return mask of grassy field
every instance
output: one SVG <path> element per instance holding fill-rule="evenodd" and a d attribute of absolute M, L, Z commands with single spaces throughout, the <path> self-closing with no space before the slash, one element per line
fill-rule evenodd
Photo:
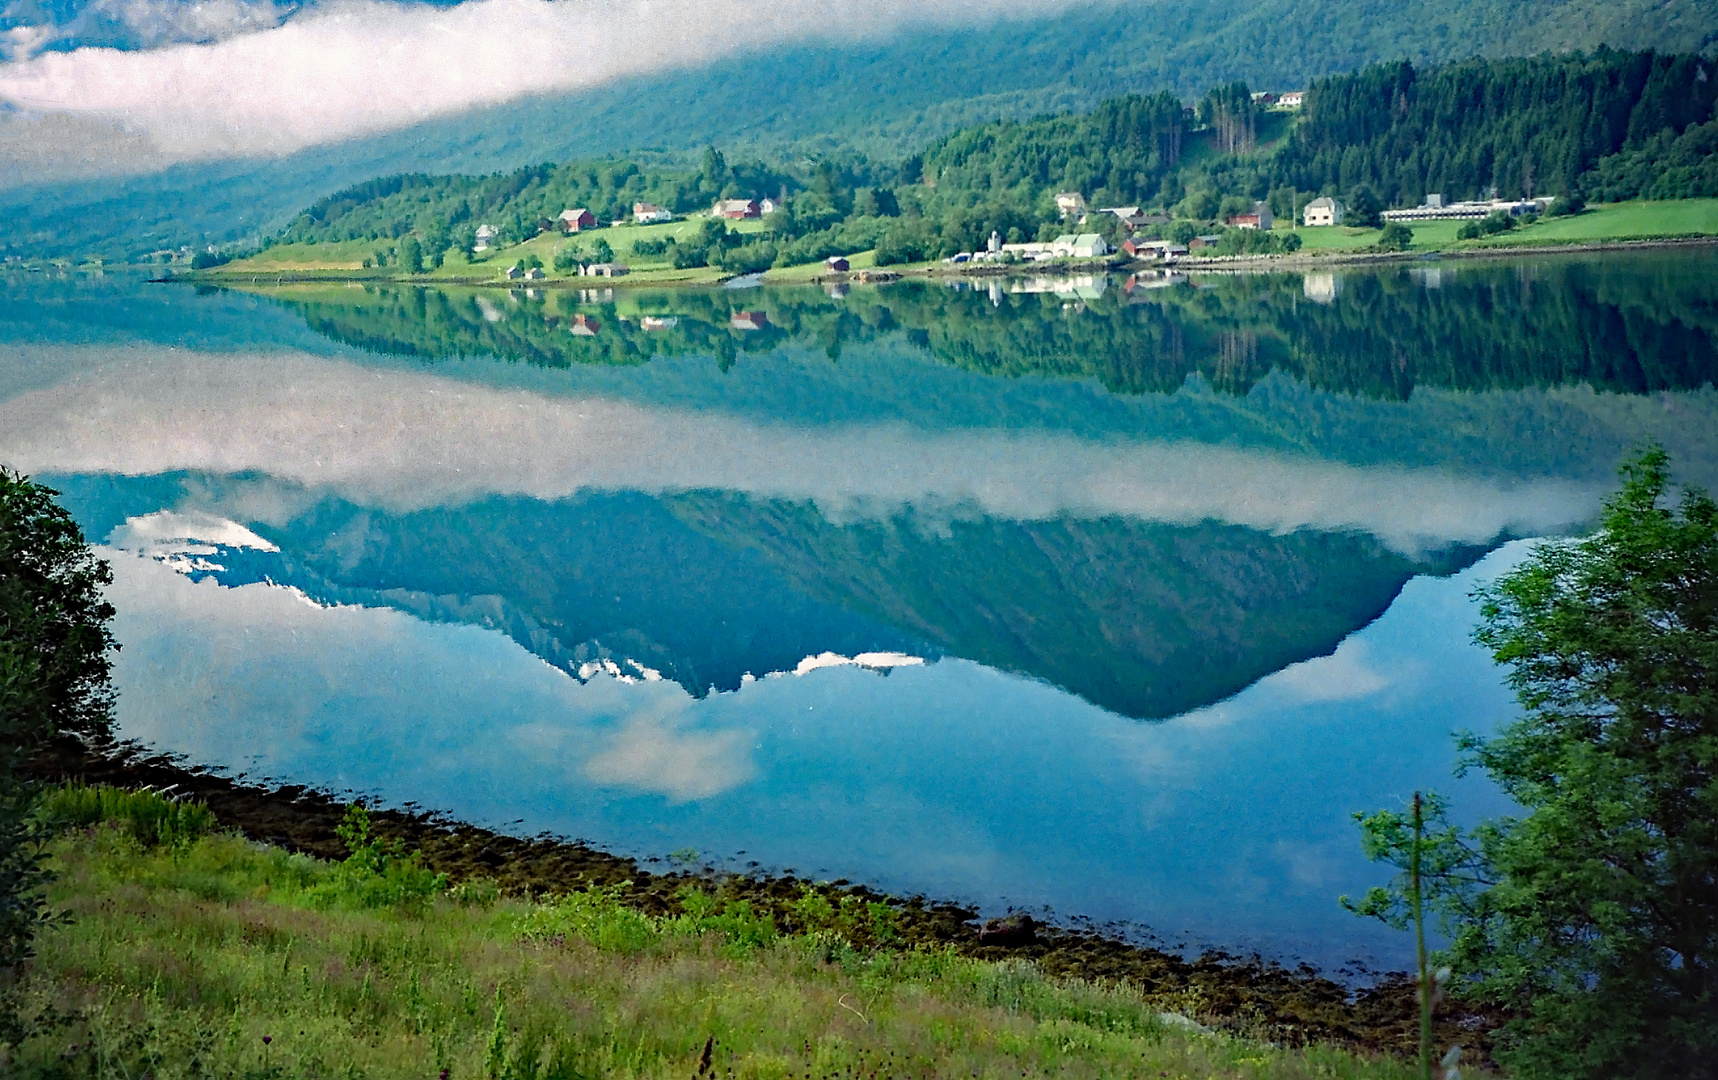
<path fill-rule="evenodd" d="M 635 255 L 633 244 L 696 234 L 704 222 L 703 214 L 680 221 L 662 224 L 609 226 L 568 236 L 548 232 L 523 243 L 478 253 L 472 260 L 451 253 L 441 268 L 429 269 L 415 280 L 464 280 L 500 277 L 508 267 L 532 254 L 541 261 L 547 278 L 560 279 L 571 277 L 554 271 L 554 258 L 564 250 L 582 250 L 588 259 L 598 239 L 608 242 L 617 260 L 651 281 L 715 281 L 723 275 L 710 267 L 676 271 L 666 255 Z M 280 245 L 222 266 L 220 272 L 243 274 L 339 272 L 336 276 L 367 271 L 377 277 L 396 277 L 401 273 L 396 265 L 365 268 L 364 261 L 382 253 L 392 259 L 398 242 L 385 240 L 355 240 L 333 243 Z M 761 219 L 729 222 L 730 230 L 747 235 L 763 230 Z"/>
<path fill-rule="evenodd" d="M 0 1072 L 9 1077 L 432 1078 L 502 1080 L 573 1078 L 1142 1077 L 1211 1080 L 1312 1079 L 1407 1080 L 1408 1066 L 1327 1047 L 1281 1048 L 1197 1027 L 1198 1001 L 1147 998 L 1129 987 L 1050 979 L 1026 961 L 986 962 L 939 950 L 867 950 L 849 945 L 836 912 L 808 909 L 804 918 L 825 928 L 789 936 L 745 906 L 686 891 L 679 916 L 655 918 L 628 907 L 618 889 L 583 892 L 537 902 L 502 897 L 482 881 L 445 889 L 441 880 L 370 844 L 358 843 L 345 863 L 327 863 L 220 833 L 193 836 L 195 819 L 78 825 L 52 845 L 53 903 L 71 918 L 47 931 L 21 994 L 29 1036 L 0 1055 Z"/>
<path fill-rule="evenodd" d="M 1611 240 L 1718 234 L 1718 199 L 1692 199 L 1688 200 L 1594 204 L 1578 216 L 1545 218 L 1526 226 L 1480 240 L 1459 241 L 1457 234 L 1464 221 L 1442 221 L 1409 223 L 1414 235 L 1412 250 L 1425 251 L 1600 242 Z M 1298 228 L 1304 252 L 1361 250 L 1375 243 L 1381 230 L 1340 227 Z"/>

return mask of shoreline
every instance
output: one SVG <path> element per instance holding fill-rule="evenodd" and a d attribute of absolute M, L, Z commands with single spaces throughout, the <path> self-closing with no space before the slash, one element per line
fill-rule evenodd
<path fill-rule="evenodd" d="M 1389 1055 L 1410 1055 L 1416 1047 L 1418 1018 L 1413 980 L 1402 972 L 1379 975 L 1372 985 L 1353 990 L 1305 965 L 1292 969 L 1270 961 L 1211 952 L 1190 961 L 1175 953 L 1060 923 L 998 933 L 995 923 L 980 925 L 973 909 L 954 903 L 887 895 L 844 880 L 822 883 L 785 875 L 726 873 L 707 867 L 658 872 L 580 841 L 543 836 L 526 839 L 423 812 L 408 804 L 405 809 L 372 809 L 375 832 L 421 854 L 424 866 L 458 880 L 491 877 L 507 894 L 543 896 L 596 886 L 623 887 L 627 904 L 656 915 L 677 913 L 676 890 L 694 881 L 724 897 L 748 900 L 760 912 L 791 921 L 789 904 L 809 888 L 838 903 L 843 896 L 891 906 L 896 914 L 900 948 L 947 948 L 979 960 L 1030 960 L 1051 976 L 1133 985 L 1147 994 L 1191 994 L 1203 1003 L 1202 1022 L 1263 1032 L 1272 1041 L 1301 1044 L 1321 1041 Z M 349 803 L 326 791 L 299 785 L 269 785 L 195 766 L 133 743 L 91 747 L 64 737 L 36 754 L 28 768 L 38 780 L 152 789 L 207 803 L 222 827 L 237 830 L 249 839 L 330 860 L 345 857 L 335 830 Z M 1493 1011 L 1452 1007 L 1438 1024 L 1488 1057 L 1489 1034 L 1504 1018 Z"/>
<path fill-rule="evenodd" d="M 989 280 L 1061 274 L 1132 273 L 1147 270 L 1258 273 L 1306 271 L 1335 266 L 1517 258 L 1549 255 L 1664 250 L 1718 246 L 1718 235 L 1691 235 L 1583 241 L 1555 244 L 1509 245 L 1396 252 L 1360 251 L 1323 251 L 1311 253 L 1185 257 L 1173 261 L 1100 259 L 1039 264 L 984 264 L 975 268 L 920 265 L 819 274 L 785 281 L 762 278 L 757 286 L 879 285 L 906 279 L 945 280 Z M 616 278 L 548 278 L 532 281 L 469 277 L 400 276 L 353 270 L 314 269 L 227 273 L 218 269 L 171 272 L 150 282 L 216 285 L 382 284 L 421 288 L 438 287 L 517 289 L 722 289 L 735 279 L 752 275 L 731 275 L 710 280 L 632 280 L 632 275 Z"/>

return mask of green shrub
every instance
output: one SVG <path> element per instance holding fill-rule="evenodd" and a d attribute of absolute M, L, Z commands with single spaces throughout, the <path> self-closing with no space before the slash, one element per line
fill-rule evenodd
<path fill-rule="evenodd" d="M 545 942 L 575 935 L 601 950 L 629 954 L 638 953 L 658 942 L 662 936 L 657 919 L 622 904 L 620 896 L 628 884 L 570 893 L 534 908 L 519 920 L 517 931 L 520 937 Z"/>
<path fill-rule="evenodd" d="M 717 261 L 721 269 L 727 273 L 740 274 L 758 273 L 769 269 L 776 260 L 777 250 L 773 244 L 766 242 L 743 245 L 731 248 L 722 252 Z"/>
<path fill-rule="evenodd" d="M 125 828 L 145 847 L 186 844 L 212 831 L 216 824 L 214 814 L 202 803 L 178 801 L 150 790 L 130 791 L 107 785 L 88 786 L 70 783 L 49 790 L 44 796 L 39 812 L 45 824 L 56 829 L 84 827 L 112 821 Z"/>
<path fill-rule="evenodd" d="M 1463 225 L 1458 232 L 1458 239 L 1466 240 L 1475 239 L 1508 231 L 1516 227 L 1517 221 L 1505 211 L 1496 211 L 1477 221 L 1470 221 Z"/>
<path fill-rule="evenodd" d="M 306 892 L 314 906 L 364 909 L 397 908 L 410 912 L 421 913 L 433 897 L 447 890 L 447 876 L 422 867 L 415 853 L 407 854 L 397 841 L 386 841 L 372 835 L 369 814 L 362 806 L 353 805 L 335 831 L 349 851 L 348 858 L 336 865 L 326 879 Z"/>
<path fill-rule="evenodd" d="M 676 898 L 681 902 L 683 915 L 665 922 L 663 929 L 669 933 L 695 936 L 710 933 L 719 934 L 727 945 L 743 952 L 769 945 L 779 936 L 772 916 L 755 913 L 749 900 L 731 900 L 721 903 L 697 886 L 685 886 L 676 893 Z"/>
<path fill-rule="evenodd" d="M 493 879 L 485 877 L 466 879 L 448 889 L 448 896 L 455 903 L 464 907 L 474 907 L 486 909 L 500 901 L 502 894 L 499 884 Z"/>
<path fill-rule="evenodd" d="M 708 264 L 708 251 L 704 246 L 696 244 L 676 244 L 673 250 L 672 259 L 673 266 L 677 269 L 688 269 L 702 267 Z"/>
<path fill-rule="evenodd" d="M 517 932 L 523 938 L 545 942 L 577 937 L 601 950 L 629 955 L 641 952 L 671 937 L 695 937 L 715 933 L 732 952 L 744 953 L 773 944 L 780 935 L 771 916 L 755 912 L 749 900 L 721 900 L 696 886 L 685 886 L 675 894 L 683 910 L 678 917 L 656 918 L 626 905 L 622 898 L 630 883 L 570 893 L 535 907 L 518 921 Z"/>
<path fill-rule="evenodd" d="M 860 896 L 843 895 L 834 900 L 810 886 L 804 886 L 800 896 L 789 904 L 795 921 L 803 931 L 832 933 L 851 944 L 863 946 L 888 944 L 898 938 L 898 913 L 886 903 L 865 900 Z"/>
<path fill-rule="evenodd" d="M 1398 252 L 1409 250 L 1413 239 L 1413 230 L 1399 222 L 1391 222 L 1385 225 L 1375 244 L 1378 250 Z"/>

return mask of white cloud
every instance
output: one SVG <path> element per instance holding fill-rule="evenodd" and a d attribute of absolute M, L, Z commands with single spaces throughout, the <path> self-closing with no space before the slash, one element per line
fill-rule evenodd
<path fill-rule="evenodd" d="M 1309 703 L 1353 700 L 1375 694 L 1390 685 L 1391 678 L 1371 666 L 1368 647 L 1363 640 L 1351 637 L 1343 642 L 1333 654 L 1314 658 L 1290 666 L 1270 676 L 1269 684 L 1283 695 L 1283 701 Z"/>
<path fill-rule="evenodd" d="M 141 45 L 156 46 L 171 43 L 216 41 L 241 34 L 258 32 L 277 26 L 298 7 L 293 4 L 278 5 L 269 0 L 97 0 L 86 11 L 106 16 L 126 26 Z"/>
<path fill-rule="evenodd" d="M 814 503 L 834 521 L 891 514 L 908 504 L 928 512 L 973 511 L 1013 520 L 1119 515 L 1178 524 L 1215 520 L 1278 533 L 1306 527 L 1367 532 L 1411 556 L 1455 542 L 1479 545 L 1505 532 L 1546 536 L 1586 521 L 1600 504 L 1602 487 L 1555 479 L 1508 481 L 1429 468 L 1365 467 L 1301 456 L 1180 441 L 1088 439 L 1050 431 L 930 431 L 894 424 L 808 428 L 599 399 L 580 400 L 479 386 L 420 372 L 386 371 L 300 355 L 249 356 L 92 347 L 54 350 L 85 374 L 0 402 L 0 461 L 24 471 L 151 475 L 176 470 L 260 474 L 338 493 L 359 503 L 409 509 L 508 493 L 558 499 L 583 490 L 666 492 L 712 489 Z"/>
<path fill-rule="evenodd" d="M 665 716 L 634 715 L 627 720 L 605 748 L 587 760 L 584 773 L 599 784 L 629 787 L 664 794 L 676 801 L 690 801 L 713 796 L 754 779 L 757 769 L 751 755 L 752 733 L 735 729 L 708 731 L 691 728 L 682 715 L 686 702 L 677 702 L 678 707 Z"/>
<path fill-rule="evenodd" d="M 882 0 L 862 6 L 815 0 L 607 0 L 471 0 L 452 9 L 354 0 L 314 9 L 282 24 L 206 44 L 181 44 L 141 51 L 90 48 L 39 56 L 0 66 L 0 99 L 27 111 L 72 113 L 120 124 L 130 135 L 146 137 L 153 153 L 171 159 L 277 154 L 405 126 L 425 119 L 534 94 L 590 87 L 626 76 L 706 63 L 728 55 L 800 40 L 846 40 L 874 37 L 914 23 L 965 23 L 1041 13 L 1064 6 L 1069 0 Z M 214 35 L 280 18 L 272 3 L 225 0 L 186 6 L 157 0 L 107 0 L 115 9 L 168 37 L 198 32 Z M 790 95 L 791 87 L 758 87 L 758 93 Z"/>

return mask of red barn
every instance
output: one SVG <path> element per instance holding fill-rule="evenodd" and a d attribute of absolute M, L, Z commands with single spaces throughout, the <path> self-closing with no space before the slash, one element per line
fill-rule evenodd
<path fill-rule="evenodd" d="M 746 199 L 717 200 L 712 209 L 712 216 L 735 220 L 761 217 L 761 209 L 757 201 Z"/>
<path fill-rule="evenodd" d="M 593 227 L 597 224 L 593 213 L 586 208 L 564 209 L 558 219 L 564 232 L 569 234 Z"/>

